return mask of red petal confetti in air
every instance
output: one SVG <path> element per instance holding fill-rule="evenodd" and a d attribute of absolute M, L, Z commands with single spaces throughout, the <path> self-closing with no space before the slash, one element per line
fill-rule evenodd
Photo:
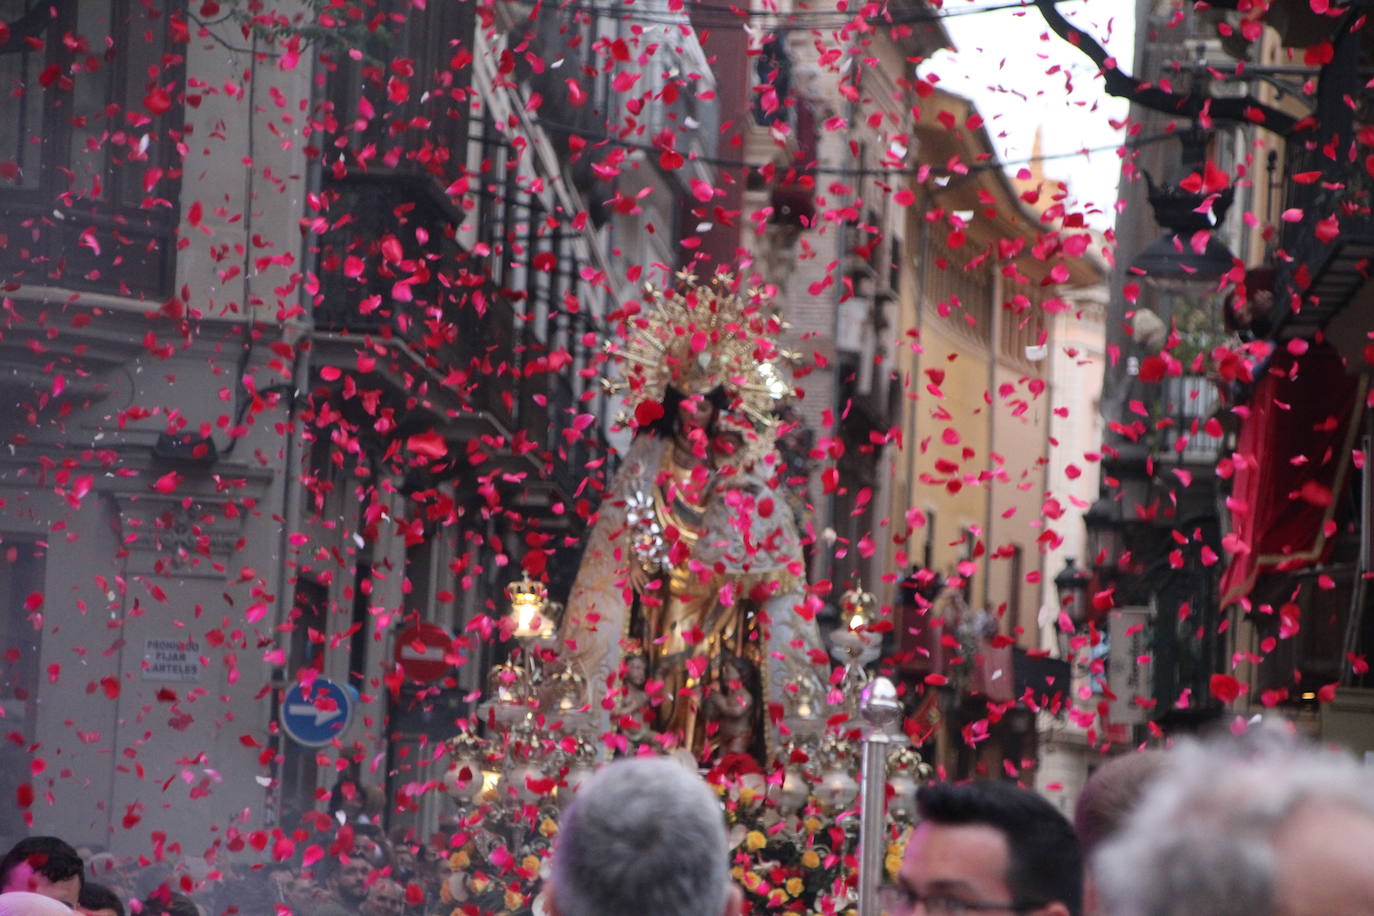
<path fill-rule="evenodd" d="M 178 487 L 181 481 L 181 476 L 175 471 L 164 474 L 150 485 L 150 488 L 160 493 L 168 494 L 174 492 Z"/>
<path fill-rule="evenodd" d="M 663 405 L 657 401 L 642 401 L 635 409 L 635 422 L 641 428 L 650 426 L 664 416 Z"/>
<path fill-rule="evenodd" d="M 1231 675 L 1216 673 L 1211 676 L 1209 684 L 1210 693 L 1219 701 L 1223 703 L 1232 703 L 1245 691 L 1247 686 Z"/>
<path fill-rule="evenodd" d="M 1323 41 L 1304 50 L 1303 61 L 1306 66 L 1320 66 L 1330 63 L 1334 57 L 1334 47 L 1330 41 Z"/>
<path fill-rule="evenodd" d="M 1024 44 L 994 51 L 942 33 L 995 14 L 971 9 L 920 23 L 921 42 L 962 48 L 917 60 L 916 24 L 835 3 L 764 20 L 749 9 L 658 23 L 630 3 L 607 33 L 599 11 L 537 5 L 517 12 L 421 0 L 386 14 L 379 3 L 317 4 L 309 25 L 267 5 L 197 1 L 182 5 L 128 4 L 127 16 L 94 27 L 77 5 L 40 4 L 0 27 L 0 47 L 26 73 L 9 88 L 18 117 L 0 164 L 9 215 L 0 222 L 0 345 L 8 359 L 5 470 L 0 477 L 0 562 L 15 610 L 5 677 L 25 680 L 5 709 L 10 746 L 31 764 L 14 802 L 36 829 L 80 803 L 111 846 L 152 863 L 200 859 L 209 874 L 174 873 L 165 888 L 198 895 L 233 872 L 224 855 L 314 869 L 404 843 L 454 860 L 457 890 L 401 874 L 405 902 L 473 914 L 525 907 L 550 842 L 474 841 L 497 803 L 537 822 L 563 774 L 521 772 L 486 800 L 456 803 L 441 782 L 456 727 L 501 737 L 483 704 L 492 659 L 526 662 L 502 588 L 524 572 L 574 610 L 574 579 L 599 521 L 699 500 L 721 527 L 695 542 L 679 519 L 661 531 L 666 560 L 761 640 L 779 621 L 830 626 L 851 584 L 875 591 L 883 659 L 912 711 L 905 733 L 975 745 L 969 776 L 1026 776 L 1001 739 L 1012 708 L 1067 718 L 1103 753 L 1137 739 L 1116 718 L 1127 705 L 1155 738 L 1169 709 L 1237 702 L 1247 685 L 1204 670 L 1169 696 L 1117 696 L 1119 673 L 1090 651 L 1118 640 L 1131 577 L 1210 575 L 1271 551 L 1249 530 L 1213 534 L 1184 508 L 1226 500 L 1236 519 L 1267 511 L 1238 481 L 1269 467 L 1263 447 L 1220 454 L 1258 413 L 1257 385 L 1310 372 L 1333 285 L 1293 240 L 1339 246 L 1368 220 L 1347 192 L 1352 170 L 1374 171 L 1374 128 L 1336 139 L 1319 111 L 1299 122 L 1254 97 L 1191 99 L 1175 71 L 1131 75 L 1110 55 L 1072 67 L 1096 39 L 1086 30 L 1062 42 L 1047 11 Z M 793 391 L 757 455 L 720 431 L 722 417 L 753 417 L 731 378 L 704 385 L 717 426 L 673 445 L 692 472 L 671 486 L 646 464 L 634 494 L 615 483 L 653 438 L 682 422 L 648 363 L 619 358 L 653 312 L 644 284 L 673 289 L 679 269 L 705 279 L 721 267 L 778 331 L 714 326 L 700 310 L 654 341 L 675 378 L 691 377 L 731 337 L 780 359 L 769 389 Z M 1257 123 L 1287 173 L 1268 173 L 1261 147 L 1183 169 L 1199 219 L 1218 221 L 1231 187 L 1273 187 L 1273 201 L 1239 193 L 1229 224 L 1176 230 L 1179 256 L 1206 253 L 1244 227 L 1259 239 L 1214 287 L 1207 310 L 1161 296 L 1108 227 L 1148 219 L 1143 180 L 1173 171 L 1151 158 L 1184 110 L 1202 127 Z M 1066 112 L 1113 78 L 1169 100 L 1159 120 L 1110 114 L 1124 200 L 1082 200 L 1082 180 L 1101 170 L 1047 133 L 1044 154 L 1002 166 L 1020 128 L 981 100 L 1003 94 L 1012 111 L 1062 95 Z M 1322 574 L 1270 608 L 1258 596 L 1291 591 L 1280 568 L 1235 616 L 1199 603 L 1159 607 L 1183 638 L 1259 634 L 1232 663 L 1271 667 L 1285 641 L 1317 637 L 1344 585 Z M 1343 413 L 1284 398 L 1305 439 L 1336 443 L 1294 452 L 1275 491 L 1290 511 L 1313 510 L 1324 544 L 1352 534 L 1343 508 L 1363 460 Z M 595 655 L 671 602 L 672 582 L 637 585 L 641 544 L 621 530 L 592 561 L 617 581 L 565 648 Z M 751 911 L 839 912 L 855 865 L 851 840 L 827 820 L 813 830 L 834 899 L 798 898 L 768 848 L 736 852 Z M 653 677 L 643 689 L 652 706 L 710 698 L 718 675 L 704 628 L 690 626 L 682 678 Z M 1087 558 L 1081 518 L 1101 505 L 1158 535 L 1160 547 Z M 1061 650 L 1092 665 L 1103 692 L 1082 696 L 1018 674 L 1010 655 L 1059 664 Z M 819 638 L 749 649 L 819 664 L 829 699 L 843 699 L 843 676 Z M 1068 614 L 1051 584 L 1069 554 L 1089 573 L 1084 613 Z M 1264 707 L 1336 699 L 1335 683 L 1276 685 L 1264 670 Z M 625 680 L 597 669 L 577 704 L 609 718 Z M 570 758 L 584 750 L 540 707 L 535 738 Z M 1314 34 L 1296 52 L 1310 69 L 1335 63 L 1335 43 Z M 875 93 L 862 72 L 905 57 L 907 76 Z M 316 747 L 287 734 L 292 719 L 340 726 Z M 1259 42 L 1263 17 L 1241 11 L 1217 30 Z M 1140 453 L 1152 493 L 1140 500 L 1122 472 Z M 949 76 L 958 61 L 975 65 L 976 101 Z M 938 698 L 951 692 L 972 717 L 942 722 Z M 478 770 L 539 750 L 496 745 Z M 405 839 L 375 837 L 377 822 L 417 825 Z M 591 743 L 634 754 L 626 734 L 610 731 Z M 1374 345 L 1354 338 L 1345 357 L 1374 364 Z M 1278 280 L 1251 274 L 1275 250 Z M 405 673 L 418 660 L 437 669 L 428 683 Z M 785 724 L 782 694 L 758 708 Z M 327 682 L 351 697 L 346 724 Z M 1361 678 L 1367 646 L 1342 660 Z M 1102 436 L 1086 419 L 1111 405 Z M 853 724 L 828 707 L 836 733 Z M 552 673 L 553 648 L 532 661 Z"/>
<path fill-rule="evenodd" d="M 166 90 L 160 87 L 153 87 L 144 98 L 144 107 L 155 116 L 166 114 L 172 108 L 172 97 Z"/>
<path fill-rule="evenodd" d="M 430 459 L 436 459 L 444 457 L 448 451 L 447 442 L 436 432 L 431 430 L 422 433 L 410 436 L 406 442 L 408 450 L 417 455 Z"/>

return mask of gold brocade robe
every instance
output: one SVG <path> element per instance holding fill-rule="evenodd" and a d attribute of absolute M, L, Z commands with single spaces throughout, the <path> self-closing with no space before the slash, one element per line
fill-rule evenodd
<path fill-rule="evenodd" d="M 653 492 L 656 517 L 668 539 L 673 562 L 660 572 L 660 587 L 641 596 L 646 627 L 644 635 L 654 678 L 664 682 L 664 700 L 659 710 L 659 730 L 675 736 L 680 746 L 698 750 L 704 737 L 700 725 L 701 685 L 710 660 L 718 655 L 723 645 L 738 641 L 743 632 L 742 605 L 721 606 L 716 575 L 698 559 L 698 542 L 708 534 L 705 523 L 712 482 L 704 461 L 681 463 L 672 445 L 665 448 Z"/>
<path fill-rule="evenodd" d="M 760 479 L 716 479 L 697 499 L 665 506 L 664 520 L 670 515 L 682 523 L 675 536 L 693 539 L 684 559 L 669 565 L 656 592 L 657 608 L 642 607 L 654 613 L 655 632 L 645 638 L 643 647 L 655 664 L 651 678 L 664 678 L 660 661 L 677 654 L 677 688 L 687 686 L 690 661 L 711 651 L 710 635 L 716 635 L 716 645 L 744 655 L 746 635 L 743 619 L 746 596 L 757 587 L 764 587 L 757 638 L 765 707 L 787 702 L 786 687 L 800 676 L 811 676 L 823 685 L 828 665 L 812 666 L 813 657 L 825 658 L 813 618 L 797 613 L 805 596 L 802 554 L 794 517 L 781 492 Z M 671 461 L 669 440 L 648 434 L 635 437 L 600 507 L 585 548 L 559 633 L 563 653 L 588 680 L 592 710 L 604 730 L 611 730 L 614 701 L 607 694 L 618 689 L 616 674 L 631 627 L 632 596 L 625 574 L 635 559 L 626 505 L 637 494 L 652 498 L 670 479 L 659 475 Z M 696 706 L 669 712 L 679 734 L 699 745 L 696 723 Z M 776 736 L 769 732 L 769 745 L 776 746 Z M 693 620 L 702 633 L 699 640 L 693 629 Z M 648 644 L 660 635 L 664 639 L 656 646 Z"/>

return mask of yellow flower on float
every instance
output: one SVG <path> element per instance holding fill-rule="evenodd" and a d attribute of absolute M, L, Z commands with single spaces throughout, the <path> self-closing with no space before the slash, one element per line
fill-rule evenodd
<path fill-rule="evenodd" d="M 742 880 L 743 870 L 740 866 L 737 865 L 732 867 L 730 872 L 733 880 L 738 881 Z"/>
<path fill-rule="evenodd" d="M 469 881 L 469 886 L 472 891 L 479 894 L 484 892 L 490 887 L 490 880 L 483 876 L 475 876 Z"/>
<path fill-rule="evenodd" d="M 470 867 L 470 858 L 467 851 L 465 849 L 456 851 L 449 856 L 449 864 L 451 869 L 464 869 Z"/>
<path fill-rule="evenodd" d="M 756 892 L 762 883 L 762 878 L 756 873 L 751 871 L 743 874 L 741 882 L 748 891 Z"/>
<path fill-rule="evenodd" d="M 531 854 L 525 856 L 522 862 L 522 868 L 527 872 L 531 874 L 537 874 L 540 868 L 540 860 L 538 856 Z"/>
<path fill-rule="evenodd" d="M 558 833 L 558 825 L 552 818 L 544 817 L 539 826 L 539 832 L 543 837 L 548 838 L 552 837 Z"/>
<path fill-rule="evenodd" d="M 504 895 L 504 903 L 508 910 L 514 911 L 520 908 L 524 902 L 523 895 L 516 891 L 511 889 L 507 889 Z"/>
<path fill-rule="evenodd" d="M 803 867 L 811 869 L 818 868 L 821 863 L 820 855 L 813 849 L 808 849 L 803 852 L 800 860 Z"/>
<path fill-rule="evenodd" d="M 820 830 L 822 825 L 820 819 L 814 816 L 808 816 L 804 822 L 804 827 L 807 833 L 813 834 Z"/>
<path fill-rule="evenodd" d="M 802 879 L 794 876 L 788 879 L 785 884 L 785 888 L 788 894 L 793 897 L 797 897 L 802 893 L 804 886 Z"/>
<path fill-rule="evenodd" d="M 888 843 L 885 858 L 885 868 L 889 879 L 895 880 L 900 871 L 905 851 L 905 840 Z"/>
<path fill-rule="evenodd" d="M 759 831 L 755 830 L 749 832 L 746 837 L 746 847 L 749 851 L 754 852 L 763 849 L 767 844 L 767 840 L 764 834 Z"/>
<path fill-rule="evenodd" d="M 756 790 L 750 787 L 740 787 L 739 792 L 739 797 L 740 801 L 746 804 L 752 803 L 758 794 Z"/>

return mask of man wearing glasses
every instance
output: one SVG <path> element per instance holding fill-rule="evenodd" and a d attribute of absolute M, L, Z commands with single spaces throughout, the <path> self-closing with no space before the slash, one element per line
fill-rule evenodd
<path fill-rule="evenodd" d="M 1082 868 L 1079 847 L 1070 823 L 1048 802 L 1033 792 L 1002 781 L 982 781 L 962 785 L 938 784 L 925 787 L 918 793 L 919 822 L 910 836 L 897 882 L 884 889 L 883 911 L 890 916 L 974 916 L 978 914 L 1033 914 L 1037 916 L 1081 916 Z"/>

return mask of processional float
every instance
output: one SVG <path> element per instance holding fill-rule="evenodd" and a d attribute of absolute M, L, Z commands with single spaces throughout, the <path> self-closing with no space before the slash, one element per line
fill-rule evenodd
<path fill-rule="evenodd" d="M 669 753 L 706 772 L 722 794 L 744 891 L 769 902 L 806 895 L 843 911 L 873 916 L 889 840 L 914 819 L 916 788 L 930 771 L 900 731 L 901 703 L 891 682 L 867 674 L 881 644 L 876 600 L 856 587 L 840 598 L 841 625 L 823 642 L 815 617 L 821 601 L 807 590 L 803 541 L 804 481 L 792 480 L 776 445 L 790 388 L 786 380 L 791 358 L 777 343 L 785 324 L 759 292 L 739 293 L 725 274 L 703 284 L 682 273 L 674 290 L 646 288 L 642 301 L 620 312 L 619 335 L 607 348 L 620 376 L 606 382 L 624 396 L 624 422 L 635 435 L 602 501 L 565 608 L 552 605 L 542 584 L 525 578 L 508 586 L 511 634 L 520 647 L 490 674 L 478 725 L 451 739 L 444 785 L 459 807 L 475 858 L 493 866 L 519 862 L 529 879 L 503 888 L 502 902 L 530 906 L 561 807 L 598 763 L 616 754 Z"/>

